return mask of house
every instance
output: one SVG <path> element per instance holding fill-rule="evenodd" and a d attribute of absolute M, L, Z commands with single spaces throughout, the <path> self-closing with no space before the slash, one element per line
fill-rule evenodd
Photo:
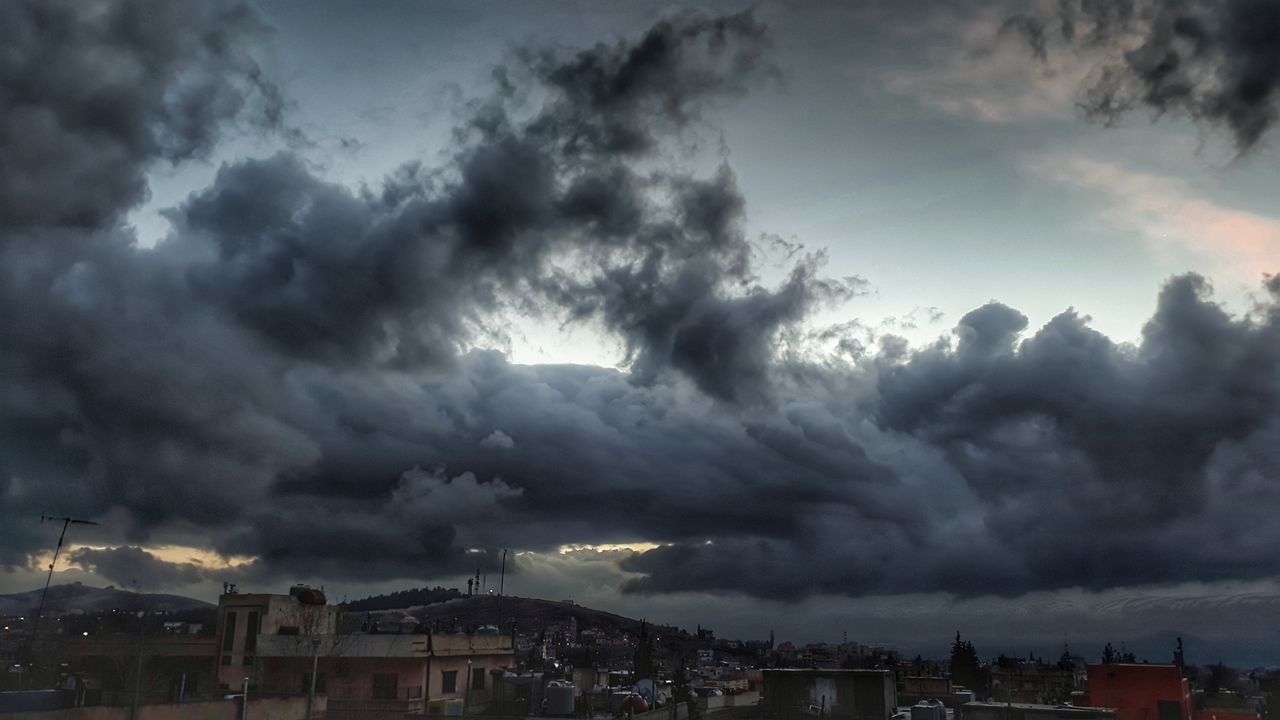
<path fill-rule="evenodd" d="M 1091 664 L 1087 666 L 1088 702 L 1091 706 L 1116 709 L 1116 720 L 1194 720 L 1190 688 L 1179 667 L 1172 665 L 1138 664 Z"/>

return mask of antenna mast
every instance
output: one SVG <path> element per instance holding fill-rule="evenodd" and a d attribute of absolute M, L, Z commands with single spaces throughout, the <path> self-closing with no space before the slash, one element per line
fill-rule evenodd
<path fill-rule="evenodd" d="M 67 517 L 61 517 L 49 516 L 41 514 L 41 523 L 62 521 L 63 525 L 52 561 L 50 563 L 46 582 L 41 595 L 28 644 L 29 650 L 33 648 L 41 622 L 47 594 L 49 588 L 56 563 L 61 551 L 69 525 L 76 524 L 97 526 L 99 523 L 92 521 Z"/>

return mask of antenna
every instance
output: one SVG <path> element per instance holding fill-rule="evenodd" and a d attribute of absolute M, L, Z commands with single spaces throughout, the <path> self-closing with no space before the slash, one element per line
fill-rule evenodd
<path fill-rule="evenodd" d="M 504 594 L 505 566 L 508 549 L 504 549 L 503 551 L 501 568 L 499 594 L 500 596 Z"/>
<path fill-rule="evenodd" d="M 49 588 L 56 563 L 61 551 L 69 525 L 75 524 L 96 526 L 100 524 L 93 521 L 73 518 L 65 516 L 60 517 L 41 514 L 41 523 L 62 521 L 62 528 L 52 561 L 50 563 L 46 583 L 42 591 L 28 644 L 29 650 L 33 648 L 41 622 L 47 594 Z"/>

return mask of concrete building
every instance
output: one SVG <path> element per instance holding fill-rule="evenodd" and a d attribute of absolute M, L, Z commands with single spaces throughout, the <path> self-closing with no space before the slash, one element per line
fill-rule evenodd
<path fill-rule="evenodd" d="M 217 655 L 217 638 L 209 636 L 183 635 L 144 636 L 119 634 L 105 634 L 68 638 L 62 652 L 68 669 L 77 679 L 75 705 L 101 705 L 175 703 L 217 696 L 215 662 Z"/>
<path fill-rule="evenodd" d="M 307 637 L 334 636 L 338 631 L 339 608 L 326 604 L 323 594 L 302 586 L 295 586 L 288 595 L 274 594 L 224 594 L 219 599 L 217 625 L 218 651 L 219 655 L 217 677 L 218 686 L 225 689 L 239 688 L 247 676 L 252 686 L 257 685 L 256 660 L 259 655 L 258 639 L 263 636 L 293 637 L 297 643 L 307 644 Z"/>
<path fill-rule="evenodd" d="M 311 668 L 316 667 L 316 693 L 328 696 L 328 719 L 402 717 L 409 712 L 429 714 L 434 703 L 453 700 L 470 712 L 487 705 L 492 695 L 493 675 L 515 665 L 511 637 L 499 635 L 363 634 L 357 633 L 316 636 L 311 638 L 286 635 L 260 636 L 257 651 L 262 693 L 308 693 L 311 684 Z"/>
<path fill-rule="evenodd" d="M 791 669 L 768 669 L 762 671 L 763 700 L 762 711 L 764 717 L 771 720 L 790 720 L 794 718 L 809 718 L 816 714 L 833 719 L 862 720 L 887 720 L 895 711 L 897 704 L 896 684 L 889 670 Z"/>
<path fill-rule="evenodd" d="M 989 681 L 992 696 L 999 701 L 1029 704 L 1046 704 L 1051 705 L 1068 701 L 1077 688 L 1074 667 L 1040 666 L 1032 663 L 1016 662 L 1006 666 L 994 665 L 989 672 Z"/>
<path fill-rule="evenodd" d="M 1092 664 L 1087 666 L 1088 703 L 1093 707 L 1116 708 L 1116 720 L 1193 720 L 1193 709 L 1189 684 L 1182 676 L 1181 669 L 1173 665 L 1131 664 Z"/>
<path fill-rule="evenodd" d="M 898 690 L 898 703 L 905 705 L 913 705 L 920 701 L 934 699 L 940 700 L 950 707 L 953 693 L 953 686 L 950 678 L 921 676 L 908 676 L 901 677 Z"/>
<path fill-rule="evenodd" d="M 407 713 L 429 713 L 441 701 L 473 711 L 484 706 L 492 695 L 493 675 L 515 665 L 512 637 L 493 633 L 445 634 L 343 632 L 339 607 L 325 604 L 321 594 L 306 588 L 296 588 L 289 594 L 225 594 L 220 598 L 215 635 L 164 634 L 153 636 L 107 634 L 69 639 L 65 655 L 70 668 L 81 681 L 83 694 L 76 704 L 129 704 L 150 705 L 208 699 L 239 691 L 248 680 L 251 696 L 309 696 L 314 666 L 317 703 L 327 701 L 327 720 L 401 718 Z"/>

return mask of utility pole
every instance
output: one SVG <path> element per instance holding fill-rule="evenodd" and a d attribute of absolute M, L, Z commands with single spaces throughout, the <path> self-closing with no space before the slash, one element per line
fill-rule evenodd
<path fill-rule="evenodd" d="M 50 563 L 45 585 L 41 595 L 27 647 L 28 663 L 32 661 L 38 633 L 42 619 L 47 594 L 57 560 L 63 546 L 68 527 L 72 524 L 93 525 L 100 525 L 96 522 L 68 517 L 55 517 L 41 514 L 41 524 L 50 521 L 55 522 L 61 520 L 63 524 L 62 528 L 52 561 Z"/>
<path fill-rule="evenodd" d="M 136 717 L 139 702 L 139 698 L 142 670 L 142 650 L 140 646 L 135 664 L 134 685 L 130 711 L 130 716 L 131 720 Z"/>
<path fill-rule="evenodd" d="M 317 686 L 318 655 L 321 642 L 320 636 L 311 636 L 310 641 L 313 655 L 308 697 L 306 708 L 306 720 L 312 720 Z"/>

